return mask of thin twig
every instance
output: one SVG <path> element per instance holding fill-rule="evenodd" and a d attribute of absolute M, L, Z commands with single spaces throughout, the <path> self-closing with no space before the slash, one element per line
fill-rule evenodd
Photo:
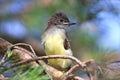
<path fill-rule="evenodd" d="M 18 62 L 11 65 L 3 69 L 6 69 L 4 70 L 8 69 L 18 66 L 24 64 L 32 62 L 38 60 L 51 59 L 57 59 L 55 58 L 59 59 L 58 58 L 66 59 L 70 59 L 77 63 L 77 64 L 83 68 L 87 67 L 86 66 L 85 64 L 80 61 L 76 58 L 72 56 L 68 56 L 60 55 L 50 55 L 52 56 L 47 56 L 37 57 L 33 59 L 29 59 Z"/>
<path fill-rule="evenodd" d="M 87 80 L 85 79 L 84 79 L 78 76 L 74 76 L 73 79 L 74 80 Z"/>
<path fill-rule="evenodd" d="M 21 45 L 23 45 L 23 44 L 26 45 L 26 44 L 23 43 L 18 43 L 11 46 L 10 48 L 10 50 L 12 50 L 12 48 L 16 48 L 19 49 L 19 47 L 16 47 Z M 31 54 L 30 53 L 26 53 L 29 54 L 31 57 L 35 57 Z M 28 46 L 28 45 L 27 45 Z M 33 52 L 34 52 L 34 51 Z M 33 54 L 34 54 L 34 53 Z"/>
<path fill-rule="evenodd" d="M 96 62 L 92 59 L 89 60 L 84 62 L 86 65 L 85 70 L 90 80 L 93 80 L 93 76 L 92 75 L 89 71 L 87 67 L 88 67 L 89 66 L 94 64 Z"/>
<path fill-rule="evenodd" d="M 33 54 L 36 56 L 35 52 L 32 47 L 31 45 L 24 43 L 16 43 L 18 44 L 14 44 L 14 46 L 20 46 L 25 45 L 23 46 L 28 46 Z"/>
<path fill-rule="evenodd" d="M 10 51 L 10 50 L 13 45 L 9 45 L 11 46 L 8 46 L 8 48 L 3 57 L 1 61 L 0 60 L 0 65 L 4 64 L 6 60 L 4 59 L 6 59 L 8 55 L 8 51 Z"/>
<path fill-rule="evenodd" d="M 1 60 L 0 63 L 0 65 L 4 64 L 5 60 L 7 56 L 7 51 Z"/>
<path fill-rule="evenodd" d="M 93 80 L 92 74 L 91 74 L 87 68 L 87 66 L 85 69 L 88 76 L 90 80 Z"/>
<path fill-rule="evenodd" d="M 78 68 L 81 67 L 77 64 L 75 65 L 68 70 L 65 74 L 65 75 L 69 75 L 70 74 Z"/>
<path fill-rule="evenodd" d="M 12 45 L 9 49 L 11 50 L 13 48 L 18 48 L 19 50 L 19 47 L 16 47 L 21 45 L 22 47 L 22 45 L 27 46 L 29 47 L 33 54 L 29 53 L 26 53 L 29 55 L 33 58 L 37 57 L 34 50 L 33 49 L 31 45 L 24 43 L 19 43 Z M 36 59 L 36 63 L 40 65 L 42 65 L 37 61 Z"/>
<path fill-rule="evenodd" d="M 65 75 L 69 75 L 69 74 L 74 72 L 78 69 L 77 68 L 81 67 L 77 64 L 73 66 L 65 73 Z M 82 63 L 86 64 L 86 66 L 92 65 L 93 62 L 96 62 L 92 59 L 84 62 Z"/>
<path fill-rule="evenodd" d="M 12 51 L 14 49 L 19 49 L 23 50 L 24 49 L 19 48 L 21 47 L 16 46 L 16 44 L 9 46 L 8 50 L 6 51 Z M 30 55 L 32 57 L 34 56 L 30 53 L 28 53 L 24 50 L 24 51 L 25 55 L 26 53 Z"/>

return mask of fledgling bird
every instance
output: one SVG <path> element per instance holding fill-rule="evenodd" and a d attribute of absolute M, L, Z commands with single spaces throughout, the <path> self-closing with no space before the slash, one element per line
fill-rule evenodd
<path fill-rule="evenodd" d="M 66 30 L 66 28 L 70 26 L 76 24 L 71 22 L 70 22 L 68 18 L 65 13 L 61 12 L 59 12 L 55 13 L 50 19 L 49 18 L 48 25 L 42 36 L 42 44 L 43 44 L 46 55 L 63 55 L 68 56 L 66 55 L 72 56 L 72 52 L 69 41 L 68 36 Z M 66 71 L 70 66 L 72 63 L 72 61 L 68 59 L 52 59 L 48 60 L 48 63 L 55 68 L 62 71 Z"/>

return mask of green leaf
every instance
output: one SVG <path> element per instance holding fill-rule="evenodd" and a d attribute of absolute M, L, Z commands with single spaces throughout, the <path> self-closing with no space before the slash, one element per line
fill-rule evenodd
<path fill-rule="evenodd" d="M 11 57 L 12 56 L 12 52 L 8 50 L 7 53 L 7 58 Z"/>
<path fill-rule="evenodd" d="M 11 80 L 34 80 L 32 79 L 39 80 L 49 80 L 50 79 L 48 74 L 45 74 L 44 71 L 45 69 L 41 66 L 37 67 L 29 67 L 28 69 L 21 73 L 19 69 L 17 72 L 17 74 L 12 77 Z M 17 70 L 17 69 L 16 68 L 16 70 Z M 21 68 L 21 70 L 22 70 L 22 69 Z"/>

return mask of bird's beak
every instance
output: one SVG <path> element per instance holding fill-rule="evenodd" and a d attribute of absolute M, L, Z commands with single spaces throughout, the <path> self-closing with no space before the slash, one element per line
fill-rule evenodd
<path fill-rule="evenodd" d="M 75 25 L 77 23 L 70 22 L 69 25 Z"/>
<path fill-rule="evenodd" d="M 67 25 L 75 25 L 77 23 L 69 22 L 65 22 L 62 24 Z"/>

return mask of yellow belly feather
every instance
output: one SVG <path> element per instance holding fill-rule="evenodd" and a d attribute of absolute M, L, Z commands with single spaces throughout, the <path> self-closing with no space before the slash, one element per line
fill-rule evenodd
<path fill-rule="evenodd" d="M 45 44 L 45 49 L 46 55 L 69 55 L 69 53 L 65 50 L 64 45 L 64 40 L 65 36 L 62 35 L 62 36 L 58 34 L 53 34 L 55 35 L 51 34 L 53 35 L 46 35 L 45 38 L 45 42 L 44 46 Z M 51 59 L 47 61 L 49 62 L 49 64 L 56 68 L 60 70 L 64 70 L 68 67 L 70 66 L 71 62 L 71 60 L 65 59 Z"/>

